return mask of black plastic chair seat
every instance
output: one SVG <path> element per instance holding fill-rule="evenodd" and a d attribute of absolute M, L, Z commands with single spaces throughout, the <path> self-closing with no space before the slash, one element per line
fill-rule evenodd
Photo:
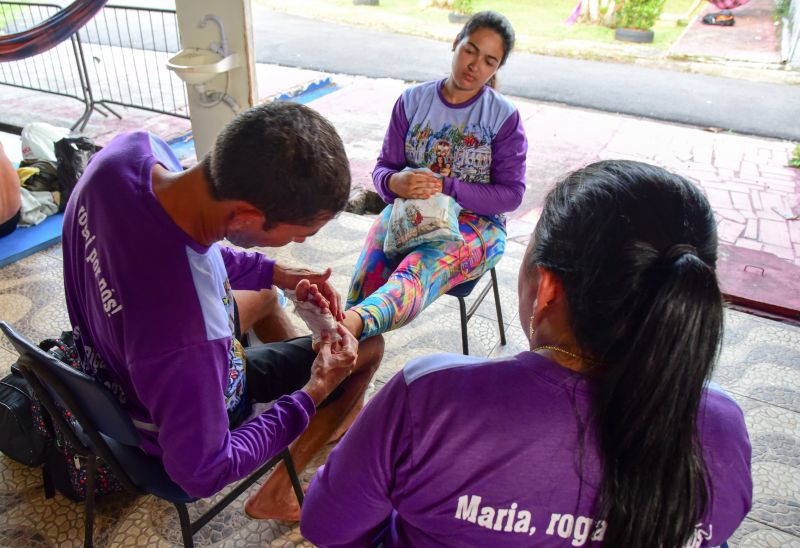
<path fill-rule="evenodd" d="M 122 465 L 133 483 L 144 492 L 149 493 L 173 503 L 189 503 L 198 500 L 184 492 L 178 485 L 173 482 L 166 472 L 160 459 L 147 454 L 138 448 L 119 443 L 101 433 L 112 452 Z"/>
<path fill-rule="evenodd" d="M 481 277 L 474 279 L 458 285 L 448 291 L 447 294 L 448 295 L 459 298 L 465 298 L 469 296 L 478 283 L 482 279 L 482 275 Z"/>

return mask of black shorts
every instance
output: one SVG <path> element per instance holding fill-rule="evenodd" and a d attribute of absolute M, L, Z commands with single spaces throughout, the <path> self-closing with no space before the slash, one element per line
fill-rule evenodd
<path fill-rule="evenodd" d="M 19 222 L 21 218 L 21 208 L 14 216 L 5 222 L 0 225 L 0 237 L 6 236 L 11 233 L 16 229 Z"/>
<path fill-rule="evenodd" d="M 243 340 L 246 363 L 246 381 L 248 396 L 251 402 L 267 403 L 300 389 L 309 381 L 312 366 L 317 354 L 312 348 L 312 340 L 310 335 L 289 340 L 249 346 Z M 339 386 L 317 407 L 321 409 L 340 396 L 343 387 Z M 234 320 L 237 339 L 242 340 L 239 323 L 238 308 L 234 302 Z"/>
<path fill-rule="evenodd" d="M 263 344 L 245 348 L 247 389 L 251 402 L 269 402 L 300 389 L 307 383 L 310 378 L 311 367 L 317 355 L 312 348 L 311 336 L 307 336 L 289 340 Z"/>

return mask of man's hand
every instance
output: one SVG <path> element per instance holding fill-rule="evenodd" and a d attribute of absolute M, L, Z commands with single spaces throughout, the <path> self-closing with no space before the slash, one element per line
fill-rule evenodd
<path fill-rule="evenodd" d="M 341 337 L 341 341 L 333 344 L 329 333 L 322 333 L 322 343 L 317 356 L 311 367 L 311 378 L 303 388 L 312 398 L 317 406 L 343 381 L 351 374 L 356 364 L 358 347 L 358 342 L 346 328 L 339 324 L 336 330 Z"/>
<path fill-rule="evenodd" d="M 390 190 L 400 198 L 411 199 L 426 199 L 437 193 L 442 192 L 442 181 L 429 172 L 417 171 L 401 171 L 391 175 L 388 184 Z"/>
<path fill-rule="evenodd" d="M 312 285 L 316 285 L 321 295 L 327 300 L 328 308 L 333 316 L 338 321 L 344 320 L 344 314 L 341 302 L 341 298 L 339 294 L 328 281 L 333 270 L 330 267 L 321 273 L 312 271 L 305 268 L 299 268 L 283 267 L 276 263 L 273 272 L 273 284 L 280 288 L 293 291 L 297 289 L 297 285 L 303 280 L 308 280 Z"/>

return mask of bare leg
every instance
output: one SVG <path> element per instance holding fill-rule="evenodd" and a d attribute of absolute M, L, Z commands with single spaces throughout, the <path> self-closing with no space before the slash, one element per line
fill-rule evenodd
<path fill-rule="evenodd" d="M 273 342 L 286 340 L 304 335 L 292 323 L 284 309 L 280 306 L 278 296 L 274 289 L 267 289 L 259 291 L 233 291 L 239 313 L 239 321 L 242 334 L 246 333 L 251 327 L 262 342 Z"/>
<path fill-rule="evenodd" d="M 360 342 L 357 362 L 353 373 L 342 385 L 343 393 L 333 402 L 317 412 L 306 431 L 290 446 L 290 451 L 298 473 L 303 470 L 311 459 L 329 440 L 336 431 L 340 429 L 345 421 L 355 419 L 354 409 L 363 403 L 364 394 L 372 377 L 382 359 L 384 343 L 381 335 Z M 245 503 L 245 512 L 251 517 L 259 519 L 278 519 L 290 521 L 298 521 L 300 517 L 300 508 L 293 492 L 290 480 L 282 462 L 272 473 L 264 485 Z"/>
<path fill-rule="evenodd" d="M 345 313 L 345 318 L 341 323 L 347 328 L 356 339 L 359 339 L 363 331 L 364 324 L 363 320 L 359 314 L 352 310 L 347 310 Z"/>

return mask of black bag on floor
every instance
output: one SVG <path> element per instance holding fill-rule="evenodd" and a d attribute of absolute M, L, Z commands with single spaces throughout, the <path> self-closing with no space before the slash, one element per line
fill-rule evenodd
<path fill-rule="evenodd" d="M 76 184 L 86 167 L 91 157 L 97 150 L 92 140 L 85 137 L 77 137 L 73 138 L 67 137 L 55 142 L 54 149 L 57 160 L 57 177 L 61 198 L 59 211 L 63 211 Z"/>
<path fill-rule="evenodd" d="M 87 459 L 78 453 L 56 428 L 53 433 L 50 419 L 38 400 L 34 398 L 33 407 L 34 422 L 44 435 L 53 440 L 46 455 L 46 466 L 54 486 L 58 491 L 71 500 L 80 502 L 86 499 Z M 81 370 L 79 357 L 75 348 L 72 331 L 62 332 L 60 339 L 46 339 L 39 344 L 40 348 L 73 368 Z M 124 490 L 106 463 L 98 458 L 95 482 L 95 495 L 99 496 Z M 68 411 L 62 410 L 67 423 L 75 421 Z"/>
<path fill-rule="evenodd" d="M 23 464 L 33 467 L 40 465 L 45 459 L 48 441 L 35 426 L 32 411 L 32 403 L 33 399 L 27 382 L 12 365 L 12 373 L 0 380 L 0 450 L 9 457 Z"/>

